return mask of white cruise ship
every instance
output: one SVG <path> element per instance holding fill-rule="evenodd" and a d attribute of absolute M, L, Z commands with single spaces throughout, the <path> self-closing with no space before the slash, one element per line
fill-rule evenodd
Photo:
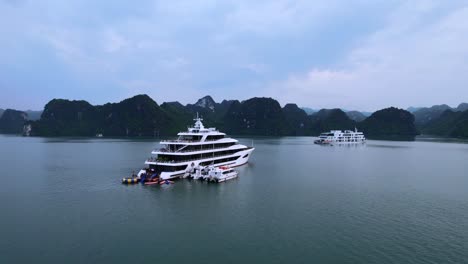
<path fill-rule="evenodd" d="M 254 148 L 239 144 L 237 139 L 226 137 L 225 133 L 220 132 L 214 128 L 205 128 L 197 113 L 195 125 L 184 132 L 180 132 L 177 139 L 161 141 L 160 144 L 165 147 L 152 151 L 153 156 L 145 162 L 149 167 L 152 172 L 158 174 L 160 178 L 164 180 L 186 176 L 196 167 L 212 165 L 216 167 L 223 166 L 227 166 L 234 167 L 243 165 L 247 163 Z M 143 169 L 139 174 L 144 173 Z"/>
<path fill-rule="evenodd" d="M 315 144 L 356 144 L 365 143 L 366 140 L 364 135 L 362 132 L 358 132 L 356 128 L 355 131 L 347 130 L 343 131 L 339 130 L 332 130 L 329 132 L 321 133 L 319 137 L 319 139 L 314 141 Z"/>

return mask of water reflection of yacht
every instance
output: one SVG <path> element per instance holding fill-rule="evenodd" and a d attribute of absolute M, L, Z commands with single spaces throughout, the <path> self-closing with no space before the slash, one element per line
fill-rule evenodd
<path fill-rule="evenodd" d="M 234 167 L 243 165 L 247 163 L 254 148 L 239 144 L 237 140 L 226 136 L 226 134 L 219 131 L 214 128 L 205 128 L 200 117 L 197 116 L 195 125 L 186 131 L 178 133 L 178 138 L 174 140 L 165 140 L 160 142 L 163 148 L 152 151 L 152 155 L 156 155 L 145 162 L 153 172 L 159 174 L 161 179 L 168 179 L 180 177 L 189 174 L 195 167 L 204 167 L 210 165 L 217 167 L 224 166 Z M 144 172 L 143 169 L 140 174 Z"/>
<path fill-rule="evenodd" d="M 364 135 L 363 132 L 358 132 L 356 128 L 355 131 L 347 130 L 343 131 L 339 130 L 332 130 L 329 132 L 321 133 L 319 137 L 319 139 L 314 141 L 315 144 L 358 144 L 365 143 L 366 140 Z"/>

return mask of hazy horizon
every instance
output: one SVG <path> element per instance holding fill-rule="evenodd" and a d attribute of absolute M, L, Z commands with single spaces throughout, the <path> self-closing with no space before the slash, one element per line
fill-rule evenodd
<path fill-rule="evenodd" d="M 254 97 L 273 97 L 283 106 L 287 103 L 295 103 L 301 107 L 320 108 L 339 108 L 363 111 L 373 111 L 392 106 L 403 108 L 446 104 L 453 107 L 468 100 L 468 3 L 464 1 L 397 0 L 311 1 L 300 0 L 252 1 L 162 1 L 144 0 L 134 4 L 124 1 L 101 2 L 72 0 L 66 2 L 54 1 L 0 0 L 0 40 L 2 44 L 0 67 L 0 108 L 43 110 L 44 105 L 53 98 L 87 101 L 94 105 L 117 102 L 137 94 L 147 94 L 159 103 L 177 101 L 183 104 L 194 103 L 203 96 L 210 95 L 218 102 L 227 99 L 245 100 Z"/>

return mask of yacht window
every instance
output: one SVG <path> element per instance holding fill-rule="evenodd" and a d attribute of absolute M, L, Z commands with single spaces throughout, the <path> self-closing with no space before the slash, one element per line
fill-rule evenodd
<path fill-rule="evenodd" d="M 206 140 L 218 140 L 224 138 L 224 135 L 211 135 L 207 136 Z"/>

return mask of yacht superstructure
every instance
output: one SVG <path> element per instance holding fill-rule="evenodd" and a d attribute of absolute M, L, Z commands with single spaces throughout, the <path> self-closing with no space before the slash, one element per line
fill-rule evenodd
<path fill-rule="evenodd" d="M 314 141 L 315 144 L 354 144 L 365 143 L 366 139 L 363 133 L 364 132 L 358 132 L 356 128 L 355 131 L 347 130 L 343 131 L 339 130 L 332 130 L 329 132 L 321 133 L 319 137 L 319 139 Z"/>
<path fill-rule="evenodd" d="M 247 163 L 254 148 L 239 144 L 237 140 L 226 136 L 226 134 L 219 131 L 215 128 L 205 128 L 202 122 L 202 118 L 199 118 L 197 113 L 197 118 L 194 119 L 195 124 L 186 131 L 178 133 L 178 138 L 174 140 L 164 140 L 159 143 L 165 147 L 151 151 L 153 156 L 145 162 L 151 171 L 159 175 L 162 180 L 176 178 L 189 174 L 195 167 L 204 167 L 210 165 L 217 167 L 222 166 L 227 166 L 234 167 L 243 165 Z M 140 173 L 144 173 L 143 169 Z"/>

